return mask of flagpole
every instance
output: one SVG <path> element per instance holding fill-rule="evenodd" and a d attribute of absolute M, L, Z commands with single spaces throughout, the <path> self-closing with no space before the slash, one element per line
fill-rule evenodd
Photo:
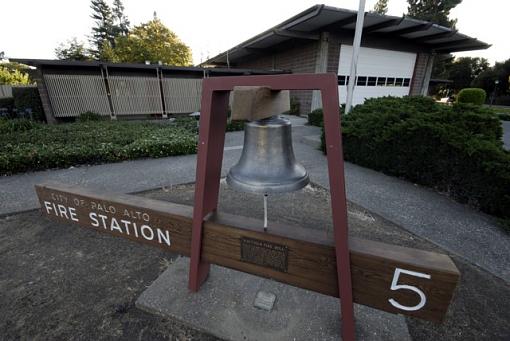
<path fill-rule="evenodd" d="M 361 42 L 364 18 L 365 0 L 359 0 L 359 6 L 357 16 L 353 46 L 353 50 L 351 62 L 350 73 L 347 90 L 346 103 L 345 113 L 349 113 L 352 107 L 353 95 L 356 79 L 358 58 L 359 54 L 359 50 Z"/>

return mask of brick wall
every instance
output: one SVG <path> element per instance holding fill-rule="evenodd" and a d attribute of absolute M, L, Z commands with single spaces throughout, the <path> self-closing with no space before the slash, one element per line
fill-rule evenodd
<path fill-rule="evenodd" d="M 245 59 L 240 62 L 232 66 L 234 67 L 243 68 L 266 69 L 277 69 L 290 70 L 294 73 L 314 73 L 318 47 L 318 41 L 296 41 L 287 44 L 283 44 L 276 49 Z M 312 96 L 312 91 L 291 91 L 291 96 L 297 99 L 300 104 L 300 114 L 306 114 L 310 112 Z"/>
<path fill-rule="evenodd" d="M 416 61 L 412 80 L 411 82 L 410 95 L 414 96 L 416 95 L 420 95 L 422 91 L 423 83 L 426 76 L 428 62 L 430 55 L 425 53 L 418 53 Z"/>
<path fill-rule="evenodd" d="M 295 73 L 314 73 L 319 47 L 319 41 L 293 41 L 279 45 L 273 49 L 257 53 L 240 61 L 233 65 L 232 67 L 262 69 L 280 69 L 289 70 Z M 420 95 L 427 77 L 427 66 L 430 55 L 424 51 L 422 46 L 417 45 L 405 40 L 385 37 L 367 35 L 363 37 L 362 47 L 366 47 L 386 49 L 398 51 L 415 52 L 417 55 L 413 77 L 411 83 L 410 95 Z M 327 67 L 327 72 L 338 73 L 339 57 L 341 44 L 345 44 L 352 45 L 353 36 L 352 32 L 330 33 L 329 37 Z M 310 112 L 312 97 L 312 91 L 292 91 L 291 96 L 297 98 L 300 103 L 300 114 L 306 114 Z"/>

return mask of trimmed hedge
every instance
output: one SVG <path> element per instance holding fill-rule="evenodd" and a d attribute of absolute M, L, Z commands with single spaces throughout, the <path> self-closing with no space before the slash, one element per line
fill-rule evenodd
<path fill-rule="evenodd" d="M 345 159 L 357 164 L 410 180 L 417 183 L 435 188 L 446 193 L 458 201 L 472 205 L 486 212 L 506 219 L 510 219 L 510 153 L 503 149 L 501 140 L 502 130 L 499 119 L 492 110 L 483 108 L 479 106 L 456 104 L 450 107 L 438 104 L 431 99 L 423 97 L 408 97 L 400 98 L 387 97 L 367 100 L 364 105 L 357 106 L 350 114 L 343 117 L 343 142 Z"/>
<path fill-rule="evenodd" d="M 461 90 L 460 91 L 457 96 L 457 102 L 460 103 L 465 103 L 477 105 L 481 105 L 485 103 L 486 97 L 486 91 L 480 88 L 465 88 Z"/>
<path fill-rule="evenodd" d="M 321 127 L 323 126 L 323 110 L 322 108 L 318 108 L 308 114 L 308 124 L 311 125 Z M 343 112 L 345 106 L 343 103 L 339 109 L 339 113 Z"/>
<path fill-rule="evenodd" d="M 505 121 L 510 121 L 510 113 L 499 113 L 497 114 L 500 119 L 500 120 Z"/>
<path fill-rule="evenodd" d="M 82 164 L 91 164 L 120 161 L 137 158 L 150 157 L 155 158 L 176 155 L 196 153 L 197 137 L 195 133 L 171 124 L 131 122 L 114 122 L 108 121 L 73 123 L 56 125 L 46 125 L 27 120 L 10 120 L 2 119 L 0 123 L 0 174 L 9 174 L 53 168 L 59 168 Z"/>
<path fill-rule="evenodd" d="M 81 121 L 73 123 L 54 125 L 41 124 L 27 119 L 10 119 L 0 118 L 0 175 L 54 168 L 59 168 L 82 164 L 92 164 L 112 162 L 148 157 L 156 158 L 169 156 L 196 153 L 197 144 L 197 120 L 187 117 L 178 118 L 173 123 L 165 122 L 151 122 L 95 120 L 97 116 L 93 113 L 85 113 L 80 115 Z M 232 122 L 227 125 L 227 131 L 243 130 L 244 122 Z"/>
<path fill-rule="evenodd" d="M 80 122 L 100 121 L 104 119 L 104 117 L 103 117 L 98 113 L 90 111 L 87 111 L 82 113 L 77 117 L 77 121 Z"/>
<path fill-rule="evenodd" d="M 308 114 L 308 121 L 309 125 L 317 126 L 318 127 L 322 127 L 323 125 L 323 112 L 322 108 L 318 108 L 320 109 L 316 109 Z"/>

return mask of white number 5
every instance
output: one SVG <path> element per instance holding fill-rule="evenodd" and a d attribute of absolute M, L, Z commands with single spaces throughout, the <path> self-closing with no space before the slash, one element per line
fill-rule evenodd
<path fill-rule="evenodd" d="M 393 306 L 399 309 L 407 311 L 415 311 L 421 309 L 426 303 L 426 298 L 425 294 L 421 290 L 414 286 L 398 284 L 399 277 L 401 273 L 417 277 L 429 279 L 432 277 L 427 274 L 406 270 L 400 268 L 396 268 L 394 274 L 390 290 L 394 290 L 405 289 L 410 290 L 416 293 L 420 296 L 420 302 L 416 305 L 411 307 L 402 305 L 396 301 L 392 298 L 388 300 Z"/>

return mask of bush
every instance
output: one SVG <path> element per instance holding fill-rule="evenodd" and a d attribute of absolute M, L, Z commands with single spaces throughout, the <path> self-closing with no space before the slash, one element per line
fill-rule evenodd
<path fill-rule="evenodd" d="M 308 123 L 311 125 L 321 127 L 323 126 L 323 112 L 322 108 L 318 108 L 320 109 L 316 109 L 308 114 Z"/>
<path fill-rule="evenodd" d="M 199 129 L 198 125 L 198 121 L 194 118 L 188 117 L 177 117 L 174 122 L 174 125 L 178 127 L 189 131 L 198 134 Z M 227 121 L 226 131 L 228 132 L 244 130 L 244 125 L 245 121 Z"/>
<path fill-rule="evenodd" d="M 78 122 L 82 122 L 99 121 L 103 120 L 103 117 L 98 113 L 90 111 L 80 113 L 77 119 Z"/>
<path fill-rule="evenodd" d="M 28 109 L 30 109 L 32 114 L 32 118 L 37 121 L 45 121 L 45 117 L 42 105 L 37 87 L 13 87 L 12 91 L 14 100 L 14 105 L 18 112 L 24 112 Z"/>
<path fill-rule="evenodd" d="M 477 105 L 481 105 L 485 103 L 486 97 L 486 91 L 480 88 L 464 88 L 458 93 L 457 98 L 457 102 L 460 103 L 467 103 Z"/>
<path fill-rule="evenodd" d="M 290 109 L 289 114 L 292 115 L 299 115 L 300 113 L 300 103 L 297 98 L 293 97 L 291 97 L 290 100 Z"/>
<path fill-rule="evenodd" d="M 34 121 L 27 119 L 11 119 L 1 118 L 0 121 L 0 133 L 6 133 L 4 134 L 11 133 L 20 132 L 30 130 L 36 127 L 37 127 L 37 125 Z"/>
<path fill-rule="evenodd" d="M 227 132 L 240 131 L 244 130 L 244 127 L 245 121 L 236 121 L 232 120 L 232 121 L 227 122 L 226 130 Z"/>
<path fill-rule="evenodd" d="M 0 174 L 8 174 L 53 168 L 59 168 L 82 164 L 92 164 L 119 161 L 144 157 L 162 157 L 192 153 L 196 152 L 197 139 L 196 134 L 174 126 L 156 123 L 124 122 L 101 121 L 97 122 L 90 121 L 55 125 L 49 125 L 38 123 L 28 120 L 11 120 L 1 119 L 0 124 Z"/>
<path fill-rule="evenodd" d="M 460 202 L 471 204 L 488 213 L 505 218 L 510 218 L 510 154 L 502 148 L 501 138 L 502 130 L 498 117 L 491 110 L 471 105 L 458 104 L 451 107 L 438 104 L 431 99 L 415 97 L 395 98 L 387 97 L 367 100 L 364 105 L 357 106 L 343 121 L 343 142 L 345 159 L 357 164 L 410 180 L 445 192 Z"/>
<path fill-rule="evenodd" d="M 309 125 L 311 125 L 321 127 L 323 126 L 323 110 L 322 108 L 318 108 L 308 114 L 308 121 Z M 345 106 L 343 103 L 339 109 L 339 113 L 343 112 Z"/>
<path fill-rule="evenodd" d="M 497 114 L 500 120 L 506 121 L 510 121 L 510 113 L 499 113 Z"/>

